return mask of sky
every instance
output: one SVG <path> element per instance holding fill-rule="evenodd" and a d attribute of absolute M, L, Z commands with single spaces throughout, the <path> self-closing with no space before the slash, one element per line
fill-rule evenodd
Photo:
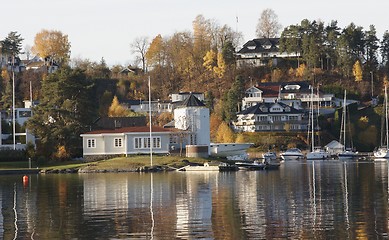
<path fill-rule="evenodd" d="M 274 0 L 270 1 L 254 0 L 225 0 L 221 1 L 209 0 L 89 0 L 18 0 L 1 2 L 0 40 L 4 39 L 10 31 L 16 31 L 24 38 L 23 47 L 27 45 L 33 46 L 35 35 L 44 29 L 51 30 L 58 30 L 67 35 L 71 44 L 71 59 L 80 58 L 98 62 L 103 58 L 109 66 L 134 64 L 135 55 L 131 51 L 131 45 L 137 37 L 147 37 L 150 41 L 159 34 L 165 37 L 171 37 L 175 32 L 192 31 L 192 22 L 200 13 L 207 19 L 215 20 L 220 26 L 227 25 L 243 34 L 243 40 L 242 45 L 255 37 L 255 29 L 262 11 L 269 8 L 275 12 L 282 27 L 300 23 L 303 19 L 323 21 L 327 25 L 332 20 L 337 20 L 339 27 L 344 28 L 352 22 L 367 31 L 370 25 L 375 25 L 377 32 L 377 36 L 380 40 L 384 32 L 389 29 L 389 0 L 377 0 L 370 2 L 358 0 L 329 0 L 320 2 L 309 0 Z"/>

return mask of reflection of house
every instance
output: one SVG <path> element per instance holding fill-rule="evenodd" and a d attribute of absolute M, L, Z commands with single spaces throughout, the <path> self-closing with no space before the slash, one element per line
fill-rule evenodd
<path fill-rule="evenodd" d="M 252 67 L 256 67 L 268 65 L 271 60 L 273 66 L 277 64 L 277 58 L 285 58 L 296 57 L 300 55 L 299 53 L 293 53 L 289 54 L 285 52 L 280 52 L 279 47 L 279 38 L 260 38 L 251 40 L 244 44 L 242 48 L 236 53 L 237 59 L 236 58 L 237 66 L 240 67 L 247 66 Z"/>
<path fill-rule="evenodd" d="M 251 132 L 262 131 L 299 131 L 306 130 L 308 121 L 304 117 L 304 111 L 296 109 L 285 104 L 280 102 L 274 103 L 261 103 L 254 106 L 248 108 L 237 114 L 237 120 L 234 124 L 237 131 Z"/>

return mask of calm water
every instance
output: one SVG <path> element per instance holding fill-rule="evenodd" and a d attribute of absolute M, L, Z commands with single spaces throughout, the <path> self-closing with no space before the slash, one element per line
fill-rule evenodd
<path fill-rule="evenodd" d="M 21 176 L 0 176 L 0 238 L 5 239 L 202 239 L 339 239 L 373 238 L 377 239 L 388 238 L 389 215 L 388 210 L 389 190 L 387 162 L 365 162 L 317 161 L 305 163 L 286 163 L 281 166 L 280 170 L 270 171 L 244 171 L 221 173 L 212 172 L 196 173 L 175 172 L 147 174 L 129 173 L 107 174 L 77 174 L 31 175 L 28 184 L 24 185 Z"/>

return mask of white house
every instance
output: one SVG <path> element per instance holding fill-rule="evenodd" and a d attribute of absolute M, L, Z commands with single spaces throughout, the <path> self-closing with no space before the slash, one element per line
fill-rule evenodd
<path fill-rule="evenodd" d="M 305 111 L 293 108 L 281 102 L 277 102 L 275 103 L 261 103 L 242 111 L 237 114 L 237 119 L 234 123 L 235 130 L 238 131 L 248 132 L 267 131 L 303 131 L 307 130 L 307 126 L 308 120 L 304 117 Z"/>
<path fill-rule="evenodd" d="M 88 132 L 80 135 L 83 139 L 83 155 L 86 160 L 95 160 L 107 158 L 115 156 L 125 156 L 133 154 L 146 154 L 150 152 L 150 144 L 152 144 L 153 153 L 160 154 L 166 154 L 175 149 L 190 146 L 196 146 L 197 149 L 200 149 L 199 156 L 203 153 L 209 156 L 210 134 L 209 109 L 197 98 L 193 95 L 191 95 L 174 110 L 174 127 L 165 128 L 161 127 L 153 126 L 151 131 L 153 141 L 150 140 L 150 130 L 148 126 L 133 127 L 129 127 L 107 130 L 100 130 Z"/>
<path fill-rule="evenodd" d="M 157 126 L 152 126 L 152 133 L 150 138 L 150 126 L 141 126 L 139 127 L 129 127 L 107 130 L 98 130 L 85 133 L 80 135 L 83 139 L 83 155 L 86 160 L 95 160 L 118 156 L 125 156 L 133 154 L 146 154 L 150 153 L 150 148 L 152 145 L 152 152 L 156 154 L 165 154 L 169 153 L 171 145 L 171 133 L 177 133 L 177 129 L 173 128 L 165 128 Z"/>
<path fill-rule="evenodd" d="M 35 145 L 35 136 L 27 129 L 23 132 L 15 132 L 15 149 L 26 149 L 26 144 L 30 142 Z M 21 126 L 23 126 L 28 119 L 32 116 L 31 101 L 25 101 L 25 108 L 15 108 L 15 122 Z M 0 148 L 7 149 L 14 149 L 14 144 L 12 134 L 11 132 L 7 134 L 3 134 L 2 128 L 5 128 L 5 126 L 2 126 L 2 122 L 0 120 Z M 8 111 L 2 110 L 0 113 L 1 118 L 0 119 L 10 126 L 11 126 L 13 121 L 12 110 L 10 114 Z M 12 140 L 9 139 L 12 137 Z"/>
<path fill-rule="evenodd" d="M 246 66 L 253 67 L 258 67 L 268 65 L 270 60 L 273 65 L 277 65 L 277 58 L 287 58 L 296 57 L 300 55 L 300 53 L 292 53 L 280 52 L 279 47 L 279 38 L 260 38 L 251 40 L 244 44 L 242 48 L 236 53 L 237 58 L 236 59 L 237 66 L 240 67 Z"/>

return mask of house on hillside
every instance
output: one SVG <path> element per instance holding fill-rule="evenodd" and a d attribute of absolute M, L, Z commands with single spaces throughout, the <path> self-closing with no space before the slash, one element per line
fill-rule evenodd
<path fill-rule="evenodd" d="M 12 110 L 9 111 L 5 110 L 1 110 L 0 113 L 1 118 L 0 125 L 0 149 L 13 149 L 15 144 L 15 149 L 20 150 L 25 148 L 29 142 L 35 145 L 35 136 L 26 128 L 21 128 L 25 130 L 19 132 L 15 132 L 15 143 L 12 135 L 13 131 L 12 124 L 13 121 Z M 15 125 L 24 126 L 26 121 L 32 116 L 31 101 L 25 101 L 25 108 L 15 108 Z"/>
<path fill-rule="evenodd" d="M 292 58 L 300 56 L 300 53 L 293 53 L 289 54 L 285 52 L 280 52 L 279 47 L 279 42 L 280 38 L 258 38 L 249 41 L 245 43 L 241 49 L 236 53 L 236 59 L 237 67 L 241 67 L 245 66 L 252 67 L 258 67 L 268 65 L 270 60 L 273 66 L 277 65 L 278 59 L 283 58 Z"/>
<path fill-rule="evenodd" d="M 246 109 L 242 111 L 237 114 L 237 120 L 233 124 L 236 131 L 241 132 L 276 131 L 306 131 L 308 122 L 305 111 L 291 107 L 281 102 L 270 103 L 268 102 L 264 102 L 255 105 Z"/>
<path fill-rule="evenodd" d="M 278 82 L 274 83 L 272 82 L 262 83 L 256 86 L 252 86 L 245 91 L 245 96 L 242 100 L 242 110 L 244 110 L 259 103 L 266 102 L 274 103 L 277 102 L 282 102 L 294 108 L 299 109 L 307 108 L 310 102 L 319 103 L 320 108 L 331 108 L 337 105 L 339 101 L 335 98 L 334 94 L 324 92 L 315 90 L 312 96 L 312 87 L 310 83 L 306 81 L 297 81 L 293 82 Z"/>

